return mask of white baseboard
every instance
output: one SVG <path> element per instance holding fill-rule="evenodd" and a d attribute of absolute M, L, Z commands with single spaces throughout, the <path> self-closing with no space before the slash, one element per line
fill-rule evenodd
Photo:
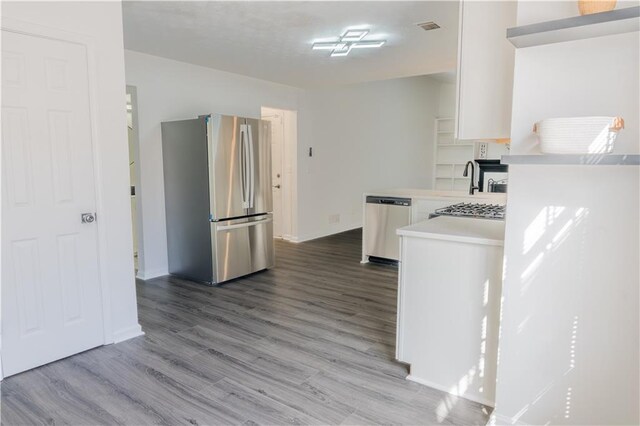
<path fill-rule="evenodd" d="M 141 336 L 145 334 L 142 330 L 140 324 L 135 325 L 113 333 L 113 342 L 118 343 L 136 337 Z"/>
<path fill-rule="evenodd" d="M 330 229 L 326 229 L 305 234 L 298 236 L 292 236 L 290 241 L 295 243 L 304 242 L 328 236 L 363 227 L 361 223 L 351 224 Z"/>
<path fill-rule="evenodd" d="M 153 270 L 149 271 L 145 271 L 141 269 L 139 269 L 136 275 L 136 278 L 143 280 L 148 280 L 153 278 L 157 278 L 157 277 L 169 275 L 168 269 L 166 268 L 160 268 Z"/>
<path fill-rule="evenodd" d="M 436 383 L 420 378 L 411 375 L 407 375 L 406 379 L 453 395 L 462 398 L 488 406 L 493 407 L 495 406 L 495 402 L 484 398 L 480 396 L 466 393 L 462 395 L 458 393 L 453 393 L 446 387 Z"/>

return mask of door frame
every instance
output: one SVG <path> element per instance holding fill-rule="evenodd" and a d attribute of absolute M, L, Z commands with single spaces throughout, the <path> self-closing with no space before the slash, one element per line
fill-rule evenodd
<path fill-rule="evenodd" d="M 96 43 L 92 37 L 5 17 L 0 20 L 0 30 L 31 36 L 62 41 L 63 42 L 78 44 L 85 48 L 87 57 L 88 87 L 91 133 L 92 138 L 91 145 L 92 150 L 96 208 L 99 218 L 101 212 L 105 212 L 104 206 L 102 182 L 100 178 L 103 174 L 101 169 L 99 145 L 97 91 L 96 83 L 97 79 Z M 114 343 L 113 329 L 112 325 L 110 291 L 106 274 L 107 254 L 107 229 L 104 221 L 96 220 L 97 232 L 98 278 L 101 292 L 103 316 L 103 344 Z M 126 107 L 126 98 L 123 98 L 123 108 Z M 0 379 L 4 376 L 0 370 Z"/>
<path fill-rule="evenodd" d="M 283 130 L 282 153 L 282 171 L 283 175 L 282 186 L 282 198 L 283 202 L 282 209 L 282 240 L 297 242 L 297 146 L 298 142 L 297 131 L 297 111 L 276 107 L 262 105 L 261 110 L 261 118 L 272 113 L 277 113 L 281 115 Z M 289 220 L 285 222 L 285 210 L 288 214 Z M 289 168 L 290 173 L 286 172 Z"/>
<path fill-rule="evenodd" d="M 132 120 L 134 140 L 133 139 L 134 151 L 135 187 L 136 227 L 135 231 L 137 235 L 138 270 L 136 274 L 136 278 L 144 279 L 145 268 L 144 257 L 143 222 L 142 207 L 141 184 L 140 143 L 139 138 L 138 115 L 138 105 L 137 86 L 126 84 L 126 93 L 131 95 L 132 113 Z"/>

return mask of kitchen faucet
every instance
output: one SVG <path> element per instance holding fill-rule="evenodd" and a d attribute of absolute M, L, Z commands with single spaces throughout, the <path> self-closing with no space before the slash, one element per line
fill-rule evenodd
<path fill-rule="evenodd" d="M 479 190 L 479 187 L 474 185 L 475 180 L 474 177 L 474 165 L 472 161 L 468 161 L 465 166 L 463 173 L 463 177 L 467 177 L 468 175 L 468 169 L 470 164 L 471 166 L 471 175 L 469 193 L 471 195 L 473 195 L 475 190 Z"/>

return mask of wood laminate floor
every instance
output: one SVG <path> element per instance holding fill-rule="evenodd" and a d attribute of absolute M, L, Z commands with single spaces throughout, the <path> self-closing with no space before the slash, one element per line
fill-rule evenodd
<path fill-rule="evenodd" d="M 124 424 L 135 425 L 158 424 L 270 424 L 486 424 L 488 408 L 406 380 L 407 367 L 394 362 L 397 268 L 389 266 L 359 264 L 361 233 L 360 229 L 304 243 L 276 242 L 277 268 L 212 288 L 170 276 L 136 283 L 140 322 L 147 335 L 118 344 L 101 347 L 3 380 L 1 418 L 4 425 L 35 424 Z"/>

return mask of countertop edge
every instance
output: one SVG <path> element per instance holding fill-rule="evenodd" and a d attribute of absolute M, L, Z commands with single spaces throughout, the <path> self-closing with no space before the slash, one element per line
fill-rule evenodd
<path fill-rule="evenodd" d="M 401 230 L 397 230 L 397 236 L 406 237 L 441 240 L 445 241 L 458 242 L 482 245 L 497 246 L 504 246 L 504 240 L 498 240 L 475 237 L 470 237 L 436 233 L 421 231 L 415 231 Z"/>
<path fill-rule="evenodd" d="M 429 199 L 434 200 L 458 200 L 463 199 L 468 202 L 493 203 L 506 203 L 506 194 L 502 193 L 482 193 L 471 195 L 465 192 L 459 192 L 453 191 L 449 192 L 423 189 L 400 188 L 402 189 L 394 189 L 372 190 L 363 192 L 363 198 L 370 196 L 381 196 L 403 198 L 410 198 L 413 200 Z M 434 191 L 434 194 L 428 194 L 419 192 Z"/>

